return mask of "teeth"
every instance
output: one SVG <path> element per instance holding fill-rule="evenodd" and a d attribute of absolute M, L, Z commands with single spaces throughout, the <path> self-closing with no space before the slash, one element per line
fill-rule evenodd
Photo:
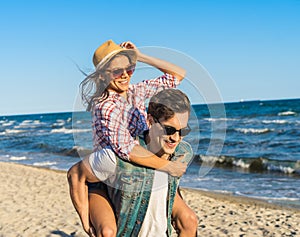
<path fill-rule="evenodd" d="M 166 141 L 164 142 L 168 144 L 167 145 L 171 146 L 175 146 L 176 144 L 176 143 L 168 141 Z"/>

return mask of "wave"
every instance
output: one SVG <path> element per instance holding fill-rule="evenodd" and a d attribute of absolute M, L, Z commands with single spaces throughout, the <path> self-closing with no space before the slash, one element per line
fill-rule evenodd
<path fill-rule="evenodd" d="M 299 198 L 295 198 L 281 197 L 269 197 L 253 195 L 245 194 L 241 192 L 238 191 L 234 193 L 236 194 L 236 195 L 248 197 L 258 199 L 266 200 L 283 201 L 298 201 L 300 200 Z"/>
<path fill-rule="evenodd" d="M 52 133 L 60 133 L 69 134 L 73 133 L 73 130 L 72 129 L 68 129 L 64 127 L 63 128 L 59 128 L 53 129 L 49 132 Z"/>
<path fill-rule="evenodd" d="M 237 128 L 233 130 L 240 132 L 241 133 L 247 134 L 249 133 L 256 134 L 262 134 L 274 131 L 274 129 L 262 128 L 258 129 L 254 128 Z"/>
<path fill-rule="evenodd" d="M 91 132 L 91 129 L 70 129 L 63 127 L 64 128 L 53 129 L 49 132 L 52 133 L 62 133 L 67 134 L 78 133 Z"/>
<path fill-rule="evenodd" d="M 286 120 L 263 120 L 262 123 L 265 124 L 285 124 L 290 123 Z"/>
<path fill-rule="evenodd" d="M 209 121 L 209 122 L 224 121 L 236 121 L 239 119 L 229 118 L 204 118 L 203 120 Z"/>
<path fill-rule="evenodd" d="M 58 163 L 56 162 L 45 161 L 43 162 L 35 162 L 34 161 L 33 166 L 50 166 L 55 165 Z"/>
<path fill-rule="evenodd" d="M 207 192 L 211 192 L 223 194 L 227 194 L 232 195 L 233 193 L 232 191 L 222 190 L 216 189 L 212 189 L 198 188 L 192 188 L 194 189 Z M 189 188 L 187 185 L 186 187 Z M 182 186 L 184 187 L 186 186 Z"/>
<path fill-rule="evenodd" d="M 63 149 L 59 150 L 61 151 L 56 152 L 56 154 L 67 156 L 77 157 L 81 157 L 82 158 L 92 153 L 92 150 L 82 147 L 78 146 L 74 146 L 74 147 L 67 149 L 69 148 Z"/>
<path fill-rule="evenodd" d="M 12 156 L 8 159 L 12 161 L 17 161 L 26 160 L 29 158 L 25 156 L 18 157 L 14 156 Z"/>
<path fill-rule="evenodd" d="M 52 124 L 56 126 L 61 126 L 65 125 L 65 120 L 61 119 L 57 119 L 55 123 Z"/>
<path fill-rule="evenodd" d="M 15 134 L 27 132 L 26 130 L 11 129 L 5 129 L 5 131 L 0 133 L 0 135 Z"/>
<path fill-rule="evenodd" d="M 240 158 L 229 156 L 217 156 L 199 155 L 195 155 L 194 162 L 209 164 L 219 168 L 239 168 L 245 171 L 252 172 L 265 172 L 280 173 L 289 175 L 293 175 L 300 176 L 300 160 L 295 161 L 283 160 L 284 161 L 278 160 L 274 160 L 260 157 L 256 158 Z"/>
<path fill-rule="evenodd" d="M 4 120 L 0 121 L 1 126 L 6 127 L 13 125 L 16 121 L 12 120 L 13 121 L 2 121 Z"/>
<path fill-rule="evenodd" d="M 66 119 L 68 120 L 61 119 L 57 119 L 52 125 L 52 127 L 63 127 L 66 123 L 70 123 L 71 122 L 71 118 Z"/>
<path fill-rule="evenodd" d="M 62 148 L 45 143 L 39 143 L 33 148 L 36 150 L 42 150 L 43 153 L 49 153 L 62 156 L 79 157 L 83 157 L 93 152 L 91 151 L 93 150 L 78 146 L 74 146 L 70 148 Z"/>
<path fill-rule="evenodd" d="M 292 111 L 286 111 L 278 113 L 278 116 L 286 116 L 297 115 L 297 113 Z"/>
<path fill-rule="evenodd" d="M 13 127 L 16 129 L 23 128 L 36 128 L 46 125 L 46 123 L 44 122 L 39 121 L 41 120 L 25 120 L 23 121 L 19 124 Z"/>

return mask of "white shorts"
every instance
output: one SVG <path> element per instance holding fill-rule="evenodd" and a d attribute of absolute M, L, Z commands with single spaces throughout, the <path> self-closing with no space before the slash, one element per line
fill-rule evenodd
<path fill-rule="evenodd" d="M 110 181 L 112 182 L 115 176 L 117 162 L 116 161 L 116 155 L 112 150 L 111 148 L 104 148 L 102 149 L 92 153 L 89 157 L 89 163 L 93 172 L 97 178 L 101 181 Z"/>

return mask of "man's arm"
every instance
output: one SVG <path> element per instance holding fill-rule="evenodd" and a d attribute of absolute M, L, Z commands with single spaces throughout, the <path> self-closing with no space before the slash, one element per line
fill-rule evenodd
<path fill-rule="evenodd" d="M 76 210 L 79 216 L 83 226 L 84 230 L 89 234 L 90 228 L 89 215 L 88 192 L 88 188 L 86 183 L 87 181 L 91 182 L 95 182 L 100 181 L 93 174 L 89 165 L 88 158 L 85 159 L 77 163 L 70 168 L 67 174 L 70 192 L 71 199 Z"/>

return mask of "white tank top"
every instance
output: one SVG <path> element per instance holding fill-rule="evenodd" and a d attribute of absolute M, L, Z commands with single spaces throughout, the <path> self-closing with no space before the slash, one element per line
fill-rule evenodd
<path fill-rule="evenodd" d="M 168 174 L 164 172 L 158 171 L 155 170 L 153 185 L 150 197 L 149 204 L 141 229 L 139 233 L 138 237 L 148 237 L 167 236 L 166 231 L 167 233 L 167 205 L 168 183 Z"/>

